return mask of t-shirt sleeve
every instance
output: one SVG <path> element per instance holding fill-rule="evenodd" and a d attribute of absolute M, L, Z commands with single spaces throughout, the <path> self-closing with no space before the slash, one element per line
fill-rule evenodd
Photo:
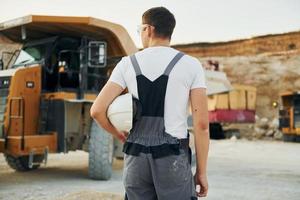
<path fill-rule="evenodd" d="M 124 70 L 125 72 L 124 67 L 125 67 L 124 56 L 115 67 L 113 70 L 111 75 L 108 81 L 111 81 L 119 85 L 124 89 L 126 88 L 126 83 L 124 77 Z"/>
<path fill-rule="evenodd" d="M 205 77 L 205 73 L 202 65 L 197 59 L 193 60 L 195 61 L 193 67 L 194 77 L 192 82 L 191 87 L 190 89 L 199 88 L 207 88 L 206 83 Z"/>

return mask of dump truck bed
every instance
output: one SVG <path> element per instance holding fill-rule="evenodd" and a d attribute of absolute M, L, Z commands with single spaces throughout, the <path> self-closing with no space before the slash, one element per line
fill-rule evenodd
<path fill-rule="evenodd" d="M 135 45 L 128 33 L 123 27 L 117 24 L 102 20 L 90 17 L 77 17 L 55 16 L 30 15 L 1 23 L 0 24 L 0 32 L 5 36 L 11 40 L 18 43 L 23 43 L 29 40 L 36 40 L 53 36 L 61 35 L 66 36 L 80 37 L 83 35 L 100 40 L 106 40 L 109 45 L 108 47 L 108 51 L 115 55 L 128 55 L 134 53 L 138 50 Z"/>

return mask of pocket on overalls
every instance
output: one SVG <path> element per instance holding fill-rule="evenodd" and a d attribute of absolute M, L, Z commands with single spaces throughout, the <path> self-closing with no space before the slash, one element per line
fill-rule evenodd
<path fill-rule="evenodd" d="M 138 165 L 136 159 L 138 158 L 130 155 L 124 154 L 124 161 L 123 178 L 123 182 L 125 187 L 131 187 L 139 184 L 140 177 L 139 176 Z"/>
<path fill-rule="evenodd" d="M 189 163 L 187 155 L 185 151 L 181 149 L 179 155 L 173 155 L 161 158 L 159 162 L 158 163 L 157 169 L 159 173 L 158 175 L 160 180 L 159 181 L 161 186 L 164 187 L 171 187 L 175 185 L 181 185 L 186 183 L 189 179 Z"/>

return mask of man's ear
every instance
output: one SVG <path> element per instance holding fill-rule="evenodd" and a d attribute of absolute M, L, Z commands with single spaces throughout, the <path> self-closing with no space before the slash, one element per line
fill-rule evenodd
<path fill-rule="evenodd" d="M 154 26 L 150 26 L 146 28 L 149 29 L 147 31 L 148 37 L 151 38 L 155 37 L 155 27 Z"/>

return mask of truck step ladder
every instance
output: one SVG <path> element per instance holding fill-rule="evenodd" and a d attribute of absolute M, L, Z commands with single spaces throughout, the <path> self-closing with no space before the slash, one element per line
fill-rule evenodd
<path fill-rule="evenodd" d="M 20 119 L 21 121 L 21 125 L 22 129 L 21 134 L 22 139 L 21 140 L 21 149 L 24 150 L 25 146 L 25 141 L 24 128 L 25 124 L 24 120 L 25 120 L 24 116 L 25 112 L 25 101 L 23 97 L 11 97 L 9 100 L 9 111 L 8 116 L 8 127 L 7 131 L 5 135 L 5 149 L 7 149 L 8 139 L 8 137 L 11 125 L 11 119 Z M 18 111 L 17 115 L 12 115 L 11 110 L 12 112 L 12 103 L 13 101 L 17 101 L 18 103 Z"/>
<path fill-rule="evenodd" d="M 29 155 L 28 166 L 30 169 L 33 168 L 34 165 L 40 164 L 40 162 L 34 162 L 34 157 L 35 153 L 38 149 L 37 148 L 33 148 L 33 150 L 32 148 Z M 44 162 L 43 162 L 45 166 L 47 164 L 48 158 L 49 149 L 47 146 L 44 150 L 44 155 L 43 153 L 44 159 L 43 157 Z"/>

